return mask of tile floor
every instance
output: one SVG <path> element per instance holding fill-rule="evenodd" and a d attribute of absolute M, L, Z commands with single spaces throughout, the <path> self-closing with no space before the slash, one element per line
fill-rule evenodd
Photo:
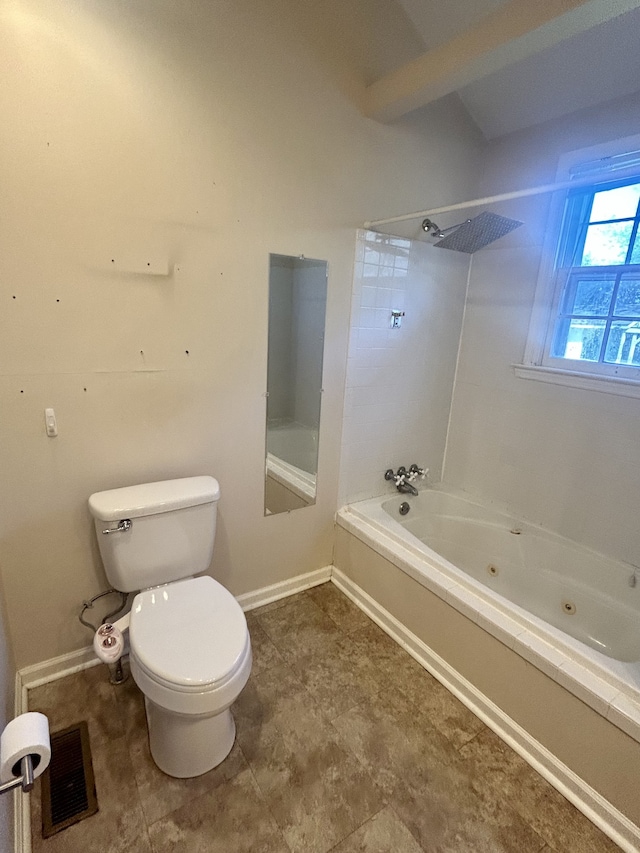
<path fill-rule="evenodd" d="M 253 675 L 234 708 L 237 741 L 227 761 L 206 775 L 190 780 L 169 779 L 156 768 L 149 754 L 142 697 L 132 679 L 119 688 L 110 686 L 105 667 L 99 666 L 30 691 L 29 708 L 49 714 L 52 732 L 84 718 L 88 719 L 100 812 L 44 842 L 41 837 L 39 783 L 32 797 L 33 853 L 166 853 L 303 853 L 536 853 L 602 853 L 619 849 L 526 764 L 335 588 L 330 582 L 248 614 L 254 654 Z"/>

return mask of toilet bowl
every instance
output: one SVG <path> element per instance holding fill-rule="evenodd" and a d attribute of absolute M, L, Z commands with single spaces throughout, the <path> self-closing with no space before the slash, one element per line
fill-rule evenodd
<path fill-rule="evenodd" d="M 252 663 L 251 645 L 245 615 L 233 595 L 209 575 L 192 577 L 207 568 L 212 552 L 219 487 L 212 477 L 195 477 L 125 488 L 93 494 L 89 501 L 107 577 L 114 586 L 124 592 L 143 588 L 134 598 L 128 621 L 131 675 L 144 695 L 151 754 L 158 767 L 170 776 L 186 778 L 206 773 L 225 759 L 235 740 L 235 726 L 230 709 L 248 680 Z"/>
<path fill-rule="evenodd" d="M 129 629 L 131 674 L 145 697 L 152 757 L 159 768 L 169 775 L 183 778 L 205 773 L 223 761 L 234 744 L 235 728 L 230 709 L 249 678 L 252 662 L 251 647 L 244 614 L 233 596 L 210 576 L 181 581 L 139 593 L 133 601 Z"/>

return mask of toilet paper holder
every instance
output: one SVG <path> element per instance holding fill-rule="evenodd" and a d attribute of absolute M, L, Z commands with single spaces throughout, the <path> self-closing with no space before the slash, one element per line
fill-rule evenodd
<path fill-rule="evenodd" d="M 33 759 L 31 755 L 25 755 L 20 762 L 22 775 L 0 785 L 0 795 L 20 786 L 22 786 L 23 791 L 28 793 L 34 788 L 34 772 Z"/>

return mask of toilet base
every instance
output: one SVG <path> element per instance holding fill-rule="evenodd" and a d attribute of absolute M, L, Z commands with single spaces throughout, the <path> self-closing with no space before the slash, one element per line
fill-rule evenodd
<path fill-rule="evenodd" d="M 235 723 L 229 708 L 213 716 L 184 715 L 169 711 L 155 704 L 145 696 L 145 703 L 151 755 L 159 769 L 170 776 L 178 778 L 189 778 L 201 775 L 214 768 L 224 760 L 232 749 L 235 738 Z"/>

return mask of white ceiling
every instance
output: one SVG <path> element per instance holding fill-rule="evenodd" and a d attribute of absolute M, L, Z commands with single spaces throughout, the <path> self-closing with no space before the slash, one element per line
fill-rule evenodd
<path fill-rule="evenodd" d="M 457 0 L 398 0 L 398 2 L 422 39 L 426 49 L 431 49 L 448 41 L 471 26 L 477 23 L 486 15 L 505 4 L 508 0 Z"/>
<path fill-rule="evenodd" d="M 501 71 L 487 62 L 486 68 L 460 82 L 451 73 L 449 92 L 456 91 L 475 122 L 487 138 L 491 139 L 640 90 L 640 0 L 586 0 L 561 3 L 556 0 L 546 0 L 547 7 L 579 9 L 576 17 L 590 15 L 589 24 L 581 25 L 579 19 L 573 35 L 559 34 L 563 24 L 550 20 L 551 37 L 541 40 L 534 55 L 526 37 L 499 47 L 510 56 Z M 433 56 L 442 56 L 451 40 L 475 28 L 488 15 L 504 15 L 491 32 L 499 33 L 520 11 L 538 0 L 316 0 L 303 6 L 309 26 L 306 34 L 319 52 L 352 77 L 358 87 L 374 88 L 437 50 Z M 377 118 L 382 118 L 373 111 L 366 113 Z"/>
<path fill-rule="evenodd" d="M 521 129 L 640 90 L 640 10 L 635 10 L 613 19 L 542 52 L 463 88 L 458 92 L 467 109 L 487 138 L 494 138 Z"/>

